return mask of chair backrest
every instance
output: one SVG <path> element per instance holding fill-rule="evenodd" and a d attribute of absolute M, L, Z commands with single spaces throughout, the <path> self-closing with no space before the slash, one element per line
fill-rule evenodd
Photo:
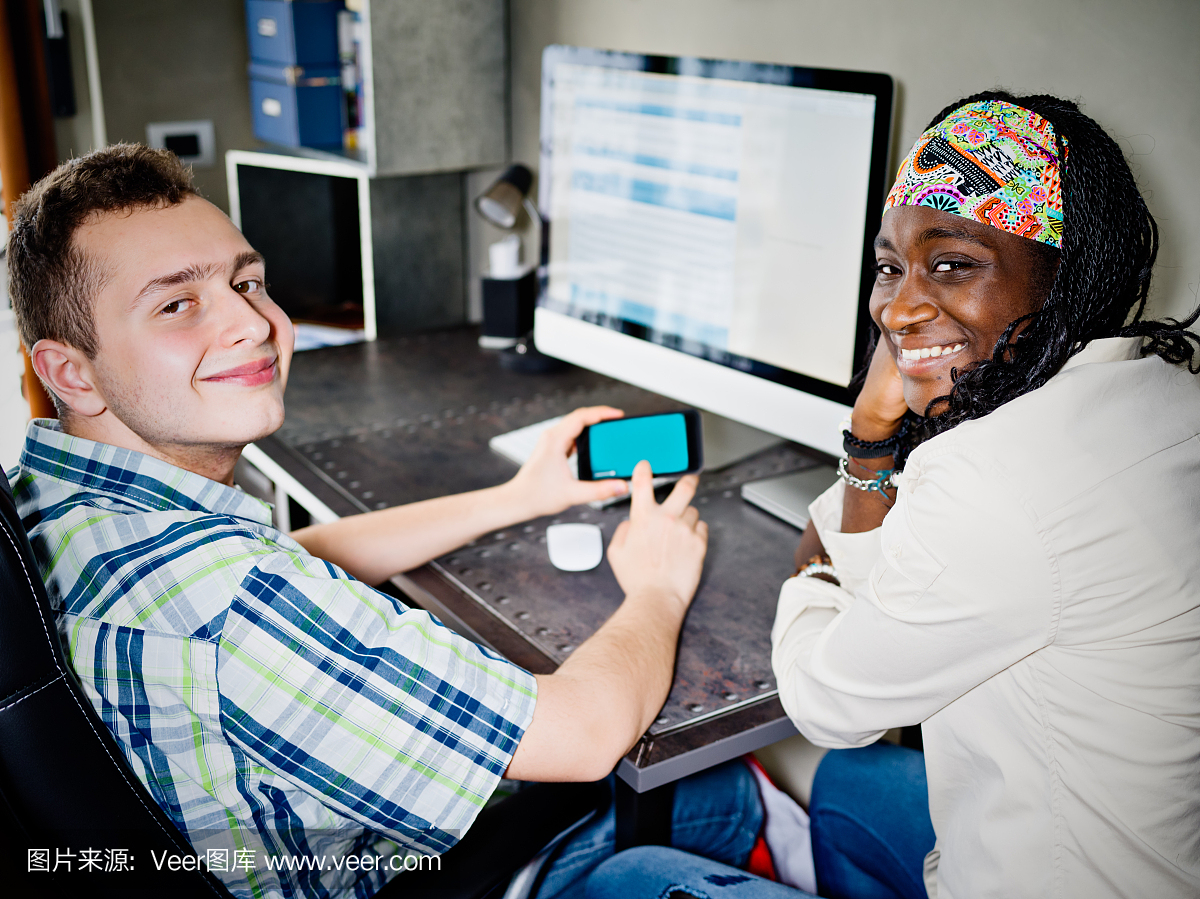
<path fill-rule="evenodd" d="M 12 885 L 14 873 L 38 896 L 57 891 L 90 896 L 170 895 L 173 899 L 227 897 L 231 895 L 213 875 L 203 870 L 156 870 L 153 858 L 195 856 L 194 850 L 136 777 L 106 725 L 96 713 L 64 655 L 55 620 L 24 527 L 17 514 L 6 480 L 0 480 L 0 598 L 0 820 L 4 831 L 4 880 Z"/>

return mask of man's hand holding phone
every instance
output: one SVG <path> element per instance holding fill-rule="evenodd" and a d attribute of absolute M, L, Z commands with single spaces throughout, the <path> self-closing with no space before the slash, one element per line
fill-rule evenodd
<path fill-rule="evenodd" d="M 581 480 L 598 480 L 610 478 L 630 478 L 638 460 L 647 460 L 652 466 L 654 475 L 670 477 L 699 472 L 703 467 L 703 439 L 700 413 L 693 409 L 637 416 L 601 422 L 587 426 L 576 440 L 578 455 L 578 475 Z"/>
<path fill-rule="evenodd" d="M 608 547 L 608 559 L 618 582 L 628 597 L 639 596 L 648 592 L 670 595 L 678 600 L 681 613 L 690 605 L 698 585 L 707 548 L 708 525 L 699 519 L 698 509 L 689 505 L 698 485 L 697 475 L 682 476 L 661 506 L 654 499 L 651 466 L 643 460 L 635 467 L 632 478 L 630 517 L 619 525 Z"/>
<path fill-rule="evenodd" d="M 605 406 L 577 408 L 540 436 L 535 449 L 508 485 L 515 492 L 515 500 L 525 512 L 523 519 L 556 514 L 572 506 L 623 495 L 628 491 L 624 480 L 581 481 L 573 473 L 568 461 L 575 449 L 575 441 L 587 426 L 607 420 L 621 418 L 624 414 L 621 410 Z"/>

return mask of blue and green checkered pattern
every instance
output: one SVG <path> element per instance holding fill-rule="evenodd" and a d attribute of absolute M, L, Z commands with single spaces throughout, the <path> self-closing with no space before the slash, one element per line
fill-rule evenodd
<path fill-rule="evenodd" d="M 138 776 L 203 856 L 211 848 L 258 862 L 215 873 L 239 896 L 370 896 L 388 877 L 378 871 L 269 870 L 264 857 L 444 852 L 468 828 L 501 778 L 532 715 L 537 690 L 532 675 L 448 630 L 436 619 L 356 581 L 271 526 L 270 507 L 242 492 L 136 452 L 68 436 L 50 421 L 31 423 L 20 463 L 9 477 L 74 666 L 95 708 L 113 732 Z"/>

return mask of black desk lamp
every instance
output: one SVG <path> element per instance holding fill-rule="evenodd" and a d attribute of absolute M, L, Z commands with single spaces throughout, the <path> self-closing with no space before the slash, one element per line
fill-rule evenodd
<path fill-rule="evenodd" d="M 532 333 L 538 286 L 536 265 L 523 270 L 519 262 L 520 242 L 513 234 L 491 247 L 490 275 L 482 277 L 483 320 L 479 342 L 486 349 L 500 350 L 499 358 L 502 367 L 527 372 L 544 372 L 564 367 L 561 361 L 538 353 L 533 342 Z M 540 246 L 544 222 L 528 195 L 533 179 L 531 170 L 518 162 L 506 169 L 490 187 L 474 201 L 475 208 L 482 218 L 502 230 L 514 231 L 523 208 L 527 212 L 529 220 L 537 225 Z"/>
<path fill-rule="evenodd" d="M 540 222 L 540 215 L 528 198 L 528 194 L 532 184 L 532 173 L 528 167 L 518 163 L 507 168 L 488 189 L 475 200 L 475 206 L 480 215 L 498 228 L 505 230 L 513 230 L 522 207 L 528 211 L 531 219 Z"/>

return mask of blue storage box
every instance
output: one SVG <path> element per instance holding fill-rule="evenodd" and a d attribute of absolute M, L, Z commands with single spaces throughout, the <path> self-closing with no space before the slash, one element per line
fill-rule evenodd
<path fill-rule="evenodd" d="M 344 104 L 337 66 L 314 67 L 275 66 L 251 62 L 250 67 L 250 93 L 254 135 L 262 140 L 288 146 L 325 147 L 341 148 L 343 142 Z"/>
<path fill-rule="evenodd" d="M 342 0 L 247 0 L 246 9 L 250 59 L 256 61 L 280 65 L 312 67 L 319 66 L 336 66 L 338 62 L 337 13 L 345 8 Z"/>

